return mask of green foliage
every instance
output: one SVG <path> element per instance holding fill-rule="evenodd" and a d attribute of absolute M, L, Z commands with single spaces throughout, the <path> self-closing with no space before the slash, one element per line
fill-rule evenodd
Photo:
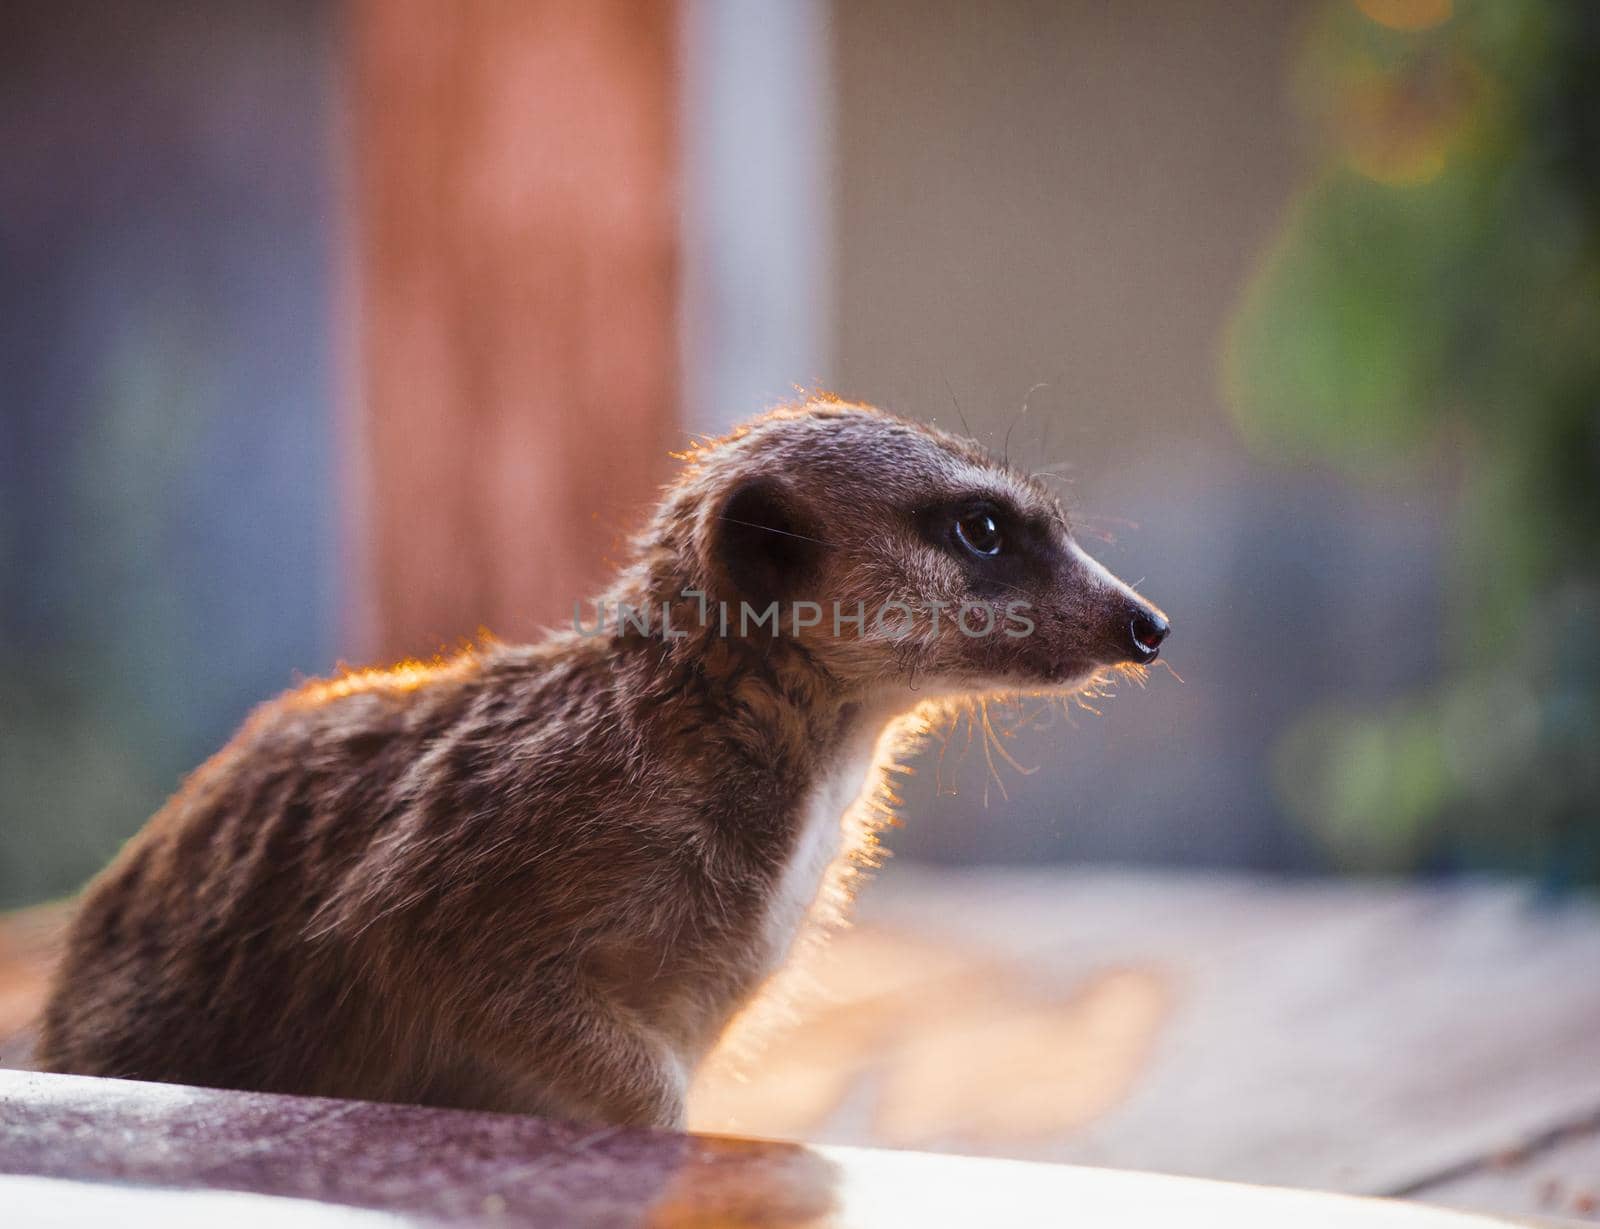
<path fill-rule="evenodd" d="M 1348 3 L 1330 4 L 1303 51 L 1297 78 L 1304 101 L 1325 137 L 1325 161 L 1245 294 L 1228 343 L 1226 377 L 1230 403 L 1244 437 L 1267 455 L 1335 464 L 1364 479 L 1396 480 L 1448 450 L 1464 455 L 1450 596 L 1448 676 L 1436 690 L 1377 713 L 1351 706 L 1309 713 L 1278 748 L 1279 784 L 1290 808 L 1313 823 L 1340 859 L 1367 868 L 1457 865 L 1537 870 L 1553 882 L 1600 880 L 1600 9 L 1582 0 L 1476 0 L 1427 30 L 1387 29 Z"/>

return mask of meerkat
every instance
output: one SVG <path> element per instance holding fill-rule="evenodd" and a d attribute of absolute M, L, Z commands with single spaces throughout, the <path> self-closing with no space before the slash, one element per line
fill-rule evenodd
<path fill-rule="evenodd" d="M 998 693 L 1069 692 L 1111 667 L 1154 660 L 1168 631 L 1167 617 L 1079 549 L 1056 497 L 969 441 L 868 407 L 822 398 L 768 414 L 692 452 L 592 615 L 530 647 L 483 643 L 450 660 L 311 682 L 264 705 L 181 788 L 84 893 L 44 1016 L 38 1060 L 49 1071 L 538 1114 L 607 1123 L 681 1127 L 687 1082 L 732 1017 L 784 961 L 817 905 L 826 876 L 852 855 L 844 818 L 877 788 L 897 729 L 932 702 Z"/>

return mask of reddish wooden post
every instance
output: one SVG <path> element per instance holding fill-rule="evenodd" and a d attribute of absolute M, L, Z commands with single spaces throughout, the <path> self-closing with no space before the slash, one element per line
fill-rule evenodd
<path fill-rule="evenodd" d="M 678 222 L 674 2 L 658 0 L 353 0 L 350 18 L 354 352 L 352 523 L 358 561 L 352 653 L 368 658 L 431 654 L 485 628 L 507 639 L 526 638 L 541 624 L 568 622 L 574 599 L 590 596 L 670 469 L 666 453 L 676 440 Z"/>

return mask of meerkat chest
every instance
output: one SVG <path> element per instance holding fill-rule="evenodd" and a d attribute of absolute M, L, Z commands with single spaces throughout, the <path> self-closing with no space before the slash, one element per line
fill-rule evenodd
<path fill-rule="evenodd" d="M 858 826 L 848 814 L 863 793 L 872 766 L 869 748 L 851 753 L 829 768 L 803 796 L 796 811 L 793 837 L 770 894 L 762 920 L 760 942 L 767 972 L 783 963 L 813 910 L 826 910 L 830 902 L 818 900 L 830 878 L 830 869 L 849 856 L 850 832 Z"/>

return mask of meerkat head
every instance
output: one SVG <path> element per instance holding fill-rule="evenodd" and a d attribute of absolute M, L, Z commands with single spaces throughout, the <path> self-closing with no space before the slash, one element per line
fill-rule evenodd
<path fill-rule="evenodd" d="M 768 654 L 781 641 L 848 689 L 864 692 L 913 687 L 920 696 L 1075 688 L 1106 667 L 1153 662 L 1170 628 L 1166 616 L 1085 553 L 1074 541 L 1062 505 L 1041 483 L 998 462 L 973 442 L 863 406 L 824 399 L 773 412 L 697 450 L 663 509 L 660 531 L 689 535 L 688 551 L 699 564 L 687 574 L 723 615 L 725 634 Z"/>

